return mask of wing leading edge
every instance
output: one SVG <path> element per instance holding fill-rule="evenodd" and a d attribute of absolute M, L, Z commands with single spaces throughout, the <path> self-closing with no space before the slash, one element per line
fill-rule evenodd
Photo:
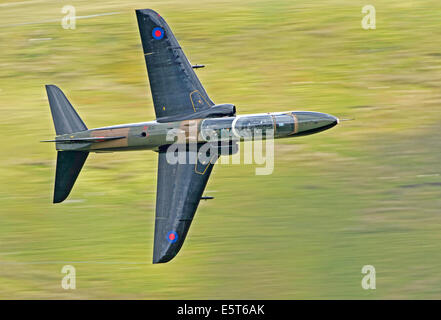
<path fill-rule="evenodd" d="M 206 163 L 197 162 L 182 164 L 170 164 L 167 160 L 167 151 L 160 151 L 158 161 L 158 175 L 155 228 L 153 263 L 164 263 L 169 261 L 176 256 L 182 246 L 190 226 L 217 157 L 212 159 Z M 198 152 L 186 151 L 187 160 L 195 156 Z"/>
<path fill-rule="evenodd" d="M 214 105 L 208 96 L 179 44 L 165 20 L 156 12 L 150 9 L 136 10 L 137 18 L 148 74 L 152 96 L 157 119 L 173 116 L 186 115 L 209 108 Z"/>

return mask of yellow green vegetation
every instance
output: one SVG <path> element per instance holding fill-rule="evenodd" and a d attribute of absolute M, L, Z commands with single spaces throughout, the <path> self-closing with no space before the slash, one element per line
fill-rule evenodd
<path fill-rule="evenodd" d="M 377 10 L 377 29 L 364 31 L 361 26 L 363 1 L 266 1 L 254 0 L 232 1 L 60 1 L 30 0 L 26 3 L 1 2 L 0 7 L 0 134 L 1 138 L 0 193 L 0 298 L 143 298 L 147 299 L 178 298 L 283 298 L 441 298 L 441 168 L 441 54 L 440 1 L 369 1 Z M 255 176 L 255 165 L 216 165 L 205 193 L 217 199 L 201 203 L 180 255 L 168 264 L 152 265 L 157 156 L 153 151 L 90 155 L 68 202 L 57 205 L 51 203 L 56 153 L 53 145 L 38 142 L 53 137 L 54 130 L 43 85 L 56 84 L 64 91 L 89 128 L 155 119 L 134 10 L 149 6 L 166 18 L 191 62 L 208 66 L 197 72 L 213 101 L 235 103 L 240 114 L 294 110 L 319 111 L 354 120 L 313 136 L 275 141 L 275 172 L 269 176 Z M 74 4 L 78 17 L 113 12 L 118 14 L 77 20 L 75 31 L 61 28 L 62 5 Z M 61 289 L 61 267 L 67 263 L 77 267 L 77 289 L 69 291 Z M 368 291 L 361 289 L 362 266 L 374 265 L 377 272 L 377 289 Z"/>

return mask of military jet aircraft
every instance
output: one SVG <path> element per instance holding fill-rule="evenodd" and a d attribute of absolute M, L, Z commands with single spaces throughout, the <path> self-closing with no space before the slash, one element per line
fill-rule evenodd
<path fill-rule="evenodd" d="M 156 120 L 152 121 L 88 129 L 60 89 L 53 85 L 46 85 L 47 93 L 56 133 L 56 138 L 47 142 L 56 142 L 57 159 L 53 203 L 60 203 L 67 198 L 90 152 L 111 152 L 146 149 L 158 152 L 158 166 L 153 263 L 165 263 L 174 258 L 182 246 L 200 201 L 212 197 L 203 197 L 203 192 L 215 162 L 220 154 L 232 154 L 237 151 L 237 143 L 247 139 L 250 130 L 264 130 L 272 132 L 271 138 L 288 138 L 316 133 L 334 127 L 339 122 L 336 117 L 327 114 L 315 112 L 294 111 L 262 114 L 236 115 L 236 107 L 231 104 L 215 104 L 209 97 L 194 71 L 204 65 L 191 65 L 167 23 L 158 13 L 150 9 L 136 10 L 137 18 L 156 116 Z M 183 151 L 184 159 L 196 159 L 192 161 L 169 161 L 168 156 L 177 150 L 170 151 L 170 146 L 176 142 L 175 138 L 171 141 L 169 135 L 173 129 L 184 133 L 184 139 L 177 145 L 186 145 Z M 207 154 L 209 161 L 199 159 L 202 146 L 207 143 L 220 149 L 220 153 Z M 227 138 L 221 138 L 221 130 L 228 132 Z M 267 139 L 265 135 L 260 139 Z"/>

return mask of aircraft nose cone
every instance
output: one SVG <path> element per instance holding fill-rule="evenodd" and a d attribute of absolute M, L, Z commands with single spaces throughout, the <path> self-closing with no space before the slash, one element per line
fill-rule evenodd
<path fill-rule="evenodd" d="M 315 120 L 316 128 L 319 129 L 326 130 L 331 128 L 335 126 L 339 123 L 339 119 L 336 117 L 332 115 L 328 114 L 320 114 L 319 116 L 318 114 L 316 121 Z"/>
<path fill-rule="evenodd" d="M 328 114 L 316 112 L 294 112 L 298 120 L 298 135 L 307 135 L 320 132 L 329 129 L 333 127 L 339 123 L 339 119 L 336 117 Z"/>
<path fill-rule="evenodd" d="M 327 122 L 328 122 L 329 125 L 337 125 L 339 123 L 339 119 L 336 117 L 332 115 L 326 114 L 325 114 L 326 116 L 324 121 Z"/>

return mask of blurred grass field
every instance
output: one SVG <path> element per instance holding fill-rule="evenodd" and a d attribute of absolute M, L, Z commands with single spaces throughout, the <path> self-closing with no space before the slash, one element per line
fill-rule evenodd
<path fill-rule="evenodd" d="M 87 298 L 196 299 L 328 299 L 441 298 L 441 126 L 441 2 L 428 0 L 354 1 L 270 1 L 254 0 L 232 1 L 60 1 L 30 0 L 26 3 L 0 2 L 0 133 L 2 138 L 0 176 L 0 299 L 24 298 L 65 299 Z M 51 204 L 56 154 L 53 145 L 38 142 L 55 136 L 44 85 L 57 84 L 66 94 L 89 128 L 155 119 L 134 10 L 149 7 L 158 11 L 169 23 L 191 62 L 208 65 L 197 73 L 213 101 L 235 103 L 240 114 L 297 110 L 318 111 L 353 119 L 319 135 L 275 141 L 275 172 L 269 176 L 255 176 L 255 165 L 216 165 L 205 193 L 217 199 L 201 203 L 181 253 L 169 264 L 152 265 L 157 155 L 152 151 L 90 155 L 68 201 L 58 205 Z M 62 19 L 61 7 L 66 4 L 75 5 L 78 17 L 113 12 L 119 14 L 77 20 L 76 30 L 64 30 L 56 19 Z M 67 263 L 77 267 L 77 290 L 61 289 L 61 269 Z M 377 9 L 377 30 L 361 29 L 362 6 L 372 3 Z M 377 270 L 377 290 L 361 289 L 361 267 L 372 264 Z"/>

